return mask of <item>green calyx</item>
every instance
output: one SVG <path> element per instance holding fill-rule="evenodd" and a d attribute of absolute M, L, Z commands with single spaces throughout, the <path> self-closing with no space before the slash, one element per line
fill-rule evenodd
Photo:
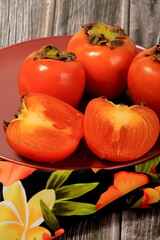
<path fill-rule="evenodd" d="M 76 55 L 72 52 L 62 51 L 55 47 L 50 45 L 46 46 L 45 46 L 40 49 L 36 54 L 33 60 L 40 59 L 48 59 L 64 61 L 68 61 L 76 59 Z"/>
<path fill-rule="evenodd" d="M 123 29 L 122 28 L 118 26 L 114 26 L 106 27 L 105 23 L 97 22 L 96 23 L 92 23 L 84 24 L 83 27 L 85 32 L 88 36 L 89 43 L 95 45 L 106 45 L 113 49 L 124 44 L 124 40 L 127 36 Z"/>

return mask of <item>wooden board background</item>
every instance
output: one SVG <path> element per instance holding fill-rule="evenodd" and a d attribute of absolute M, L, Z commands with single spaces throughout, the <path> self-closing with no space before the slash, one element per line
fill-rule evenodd
<path fill-rule="evenodd" d="M 146 47 L 150 47 L 160 42 L 160 32 L 159 28 L 160 16 L 160 0 L 0 0 L 0 47 L 4 47 L 15 43 L 31 39 L 48 36 L 59 35 L 74 34 L 82 25 L 84 23 L 95 21 L 101 21 L 110 25 L 120 25 L 133 40 L 137 44 L 142 45 Z"/>
<path fill-rule="evenodd" d="M 150 47 L 159 43 L 160 39 L 160 0 L 0 0 L 0 48 L 5 47 L 9 45 L 27 40 L 43 37 L 50 36 L 74 34 L 82 25 L 84 23 L 95 21 L 101 21 L 110 25 L 120 25 L 133 40 L 137 44 L 142 45 L 146 47 Z M 85 221 L 77 223 L 76 227 L 68 229 L 62 237 L 59 237 L 60 240 L 142 240 L 160 240 L 160 232 L 159 228 L 160 224 L 160 209 L 142 209 L 140 210 L 131 210 L 119 212 L 107 213 L 102 212 L 100 216 L 95 218 L 90 218 Z"/>

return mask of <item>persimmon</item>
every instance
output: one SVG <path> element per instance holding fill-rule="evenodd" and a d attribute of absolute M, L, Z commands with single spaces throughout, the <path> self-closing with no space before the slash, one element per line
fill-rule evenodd
<path fill-rule="evenodd" d="M 100 158 L 109 160 L 122 162 L 129 161 L 136 159 L 140 157 L 149 151 L 155 143 L 158 137 L 159 133 L 159 120 L 157 116 L 154 111 L 149 108 L 145 106 L 135 105 L 129 106 L 120 104 L 116 104 L 103 98 L 95 98 L 88 103 L 84 116 L 84 134 L 86 142 L 92 152 Z"/>
<path fill-rule="evenodd" d="M 19 154 L 29 159 L 42 162 L 53 162 L 62 160 L 68 157 L 75 151 L 78 146 L 80 140 L 83 136 L 83 114 L 68 104 L 58 99 L 48 95 L 37 93 L 30 93 L 23 96 L 20 108 L 17 117 L 10 122 L 5 123 L 6 135 L 7 140 L 12 149 Z"/>
<path fill-rule="evenodd" d="M 136 47 L 133 41 L 130 39 L 122 28 L 118 26 L 110 26 L 100 22 L 90 23 L 84 24 L 82 28 L 77 32 L 73 36 L 69 42 L 67 48 L 67 50 L 75 53 L 79 62 L 83 65 L 86 75 L 86 79 L 85 92 L 90 95 L 94 97 L 105 96 L 109 99 L 115 98 L 119 96 L 125 92 L 127 88 L 127 75 L 130 64 L 137 53 Z"/>
<path fill-rule="evenodd" d="M 128 74 L 128 86 L 129 92 L 134 103 L 136 103 L 139 101 L 143 102 L 146 105 L 154 110 L 159 117 L 160 117 L 160 44 L 156 46 L 154 46 L 139 53 L 134 59 L 130 66 Z"/>
<path fill-rule="evenodd" d="M 74 107 L 77 107 L 82 97 L 84 91 L 85 83 L 85 73 L 83 67 L 76 59 L 76 55 L 71 52 L 63 52 L 53 46 L 44 46 L 39 50 L 32 52 L 23 62 L 20 69 L 19 73 L 18 82 L 18 86 L 20 95 L 27 93 L 43 93 L 57 98 L 69 104 Z"/>

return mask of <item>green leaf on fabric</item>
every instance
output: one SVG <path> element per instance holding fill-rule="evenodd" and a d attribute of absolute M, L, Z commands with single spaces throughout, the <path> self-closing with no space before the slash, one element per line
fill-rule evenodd
<path fill-rule="evenodd" d="M 73 171 L 74 170 L 56 170 L 58 171 L 54 171 L 49 178 L 46 185 L 46 189 L 53 189 L 55 190 L 63 184 L 68 178 Z"/>
<path fill-rule="evenodd" d="M 49 209 L 45 203 L 41 200 L 40 199 L 40 204 L 43 216 L 45 222 L 49 227 L 55 231 L 59 229 L 60 229 L 60 225 L 57 219 L 51 209 Z"/>
<path fill-rule="evenodd" d="M 147 173 L 147 175 L 148 175 L 153 179 L 151 180 L 155 183 L 160 183 L 160 174 Z"/>
<path fill-rule="evenodd" d="M 151 168 L 154 166 L 157 166 L 160 162 L 160 156 L 158 156 L 154 158 L 143 163 L 139 164 L 135 166 L 135 171 L 139 173 L 149 173 Z"/>
<path fill-rule="evenodd" d="M 52 210 L 55 215 L 60 216 L 70 216 L 77 215 L 81 216 L 84 215 L 88 215 L 92 214 L 96 212 L 96 206 L 92 204 L 79 202 L 66 201 L 62 201 L 54 204 L 54 206 Z"/>
<path fill-rule="evenodd" d="M 135 208 L 139 207 L 142 201 L 143 193 L 143 191 L 139 191 L 140 190 L 136 191 L 133 191 L 131 195 L 130 193 L 126 200 L 126 204 L 127 204 L 129 208 Z"/>
<path fill-rule="evenodd" d="M 83 183 L 73 184 L 65 186 L 63 186 L 59 188 L 55 191 L 56 195 L 56 202 L 63 200 L 67 200 L 79 197 L 92 190 L 97 187 L 97 186 L 99 183 L 94 182 L 96 183 Z"/>
<path fill-rule="evenodd" d="M 133 204 L 130 208 L 138 208 L 141 204 L 142 203 L 142 199 L 141 197 L 138 201 Z"/>

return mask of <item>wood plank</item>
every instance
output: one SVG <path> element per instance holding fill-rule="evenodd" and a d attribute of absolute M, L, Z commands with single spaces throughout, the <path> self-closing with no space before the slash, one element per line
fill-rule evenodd
<path fill-rule="evenodd" d="M 160 18 L 159 12 L 160 10 L 160 0 L 152 0 L 154 1 L 147 0 L 143 1 L 131 0 L 129 5 L 129 0 L 107 0 L 109 1 L 101 0 L 57 0 L 41 0 L 41 4 L 39 4 L 39 0 L 0 0 L 0 40 L 1 38 L 0 47 L 2 47 L 25 40 L 53 35 L 73 34 L 80 28 L 83 23 L 93 21 L 101 21 L 111 25 L 117 24 L 123 27 L 126 31 L 136 43 L 148 47 L 155 45 L 160 42 L 160 34 L 158 25 Z M 130 8 L 130 27 L 129 24 L 129 6 Z"/>
<path fill-rule="evenodd" d="M 39 4 L 39 0 L 0 0 L 0 37 L 1 41 L 0 43 L 0 47 L 4 47 L 15 43 L 31 39 L 48 36 L 55 35 L 59 35 L 72 34 L 76 32 L 81 27 L 83 23 L 95 21 L 101 21 L 111 25 L 119 25 L 128 31 L 128 24 L 129 0 L 111 0 L 107 1 L 103 0 L 83 0 L 85 1 L 77 0 L 41 0 L 41 4 Z"/>
<path fill-rule="evenodd" d="M 51 35 L 52 29 L 52 23 L 54 11 L 54 0 L 26 0 L 28 1 L 22 0 L 0 0 L 0 40 L 1 38 L 0 45 L 1 48 L 15 43 L 36 38 L 43 37 Z"/>
<path fill-rule="evenodd" d="M 130 0 L 130 27 L 129 34 L 134 41 L 138 44 L 142 45 L 146 47 L 151 47 L 159 43 L 160 41 L 160 33 L 159 29 L 160 15 L 160 0 L 146 0 L 142 1 L 136 0 Z"/>
<path fill-rule="evenodd" d="M 105 23 L 109 25 L 119 25 L 125 29 L 127 33 L 128 31 L 128 22 L 129 4 L 129 0 L 107 0 L 109 1 L 103 0 L 55 0 L 55 13 L 53 23 L 53 30 L 52 34 L 55 35 L 66 35 L 73 34 L 78 30 L 80 29 L 83 23 L 100 21 Z"/>
<path fill-rule="evenodd" d="M 117 212 L 109 213 L 105 213 L 102 211 L 98 216 L 94 216 L 90 217 L 83 221 L 77 222 L 76 226 L 70 227 L 63 235 L 56 239 L 58 240 L 112 240 L 119 240 L 120 238 L 120 225 L 121 213 L 115 213 Z"/>
<path fill-rule="evenodd" d="M 121 240 L 143 240 L 160 240 L 160 232 L 159 228 L 160 224 L 160 209 L 139 209 L 135 210 L 123 211 L 122 218 L 122 223 Z"/>

